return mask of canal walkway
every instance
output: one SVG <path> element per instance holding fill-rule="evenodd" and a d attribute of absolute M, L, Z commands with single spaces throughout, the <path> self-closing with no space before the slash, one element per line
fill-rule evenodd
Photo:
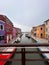
<path fill-rule="evenodd" d="M 30 62 L 26 61 L 26 65 L 47 65 L 49 64 L 43 61 L 28 61 Z M 19 42 L 25 44 L 23 43 L 28 44 L 32 43 L 33 44 L 34 43 L 32 39 L 30 38 L 25 37 L 25 35 L 24 33 L 21 39 L 21 42 Z M 36 54 L 35 53 L 31 54 L 27 54 L 25 55 L 26 59 L 37 58 L 43 58 L 40 54 Z M 12 61 L 14 62 L 7 62 L 6 65 L 15 65 L 13 64 L 18 65 L 22 65 L 20 61 L 15 61 L 17 62 Z M 40 51 L 36 48 L 27 48 L 24 50 L 29 51 Z M 18 59 L 22 57 L 21 54 L 14 54 L 14 56 L 12 58 Z M 21 48 L 17 48 L 16 52 L 17 51 L 21 51 Z"/>
<path fill-rule="evenodd" d="M 35 37 L 32 35 L 30 35 L 31 37 L 32 38 L 36 40 L 38 44 L 39 43 L 48 43 L 48 40 L 47 39 L 43 39 Z"/>
<path fill-rule="evenodd" d="M 31 38 L 35 39 L 37 42 L 37 44 L 44 44 L 42 43 L 47 44 L 48 42 L 48 40 L 44 39 L 40 39 L 35 37 L 32 35 L 31 34 Z M 39 47 L 38 49 L 41 51 L 49 51 L 49 47 Z M 49 59 L 49 53 L 43 53 L 41 54 L 45 57 L 43 58 Z M 49 62 L 49 61 L 48 60 L 48 62 Z"/>

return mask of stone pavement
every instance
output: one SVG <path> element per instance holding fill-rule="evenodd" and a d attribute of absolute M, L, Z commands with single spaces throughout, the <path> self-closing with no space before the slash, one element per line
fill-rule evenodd
<path fill-rule="evenodd" d="M 31 38 L 35 39 L 37 42 L 38 43 L 48 43 L 48 40 L 35 37 L 32 35 L 31 34 Z"/>
<path fill-rule="evenodd" d="M 13 39 L 7 44 L 13 44 L 14 42 L 17 38 L 17 37 Z"/>

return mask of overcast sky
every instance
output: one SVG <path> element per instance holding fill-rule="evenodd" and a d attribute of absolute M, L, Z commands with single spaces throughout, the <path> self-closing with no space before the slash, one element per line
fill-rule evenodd
<path fill-rule="evenodd" d="M 8 16 L 9 19 L 13 22 L 14 26 L 18 27 L 22 29 L 22 31 L 29 31 L 30 29 L 31 28 L 36 25 L 43 24 L 44 21 L 48 19 L 49 19 L 49 0 L 0 0 L 0 14 L 4 14 L 4 15 Z"/>

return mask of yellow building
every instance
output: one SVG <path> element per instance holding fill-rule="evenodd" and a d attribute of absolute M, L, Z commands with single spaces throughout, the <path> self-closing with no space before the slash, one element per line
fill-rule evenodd
<path fill-rule="evenodd" d="M 41 38 L 45 38 L 45 24 L 44 24 L 37 26 L 36 37 Z"/>
<path fill-rule="evenodd" d="M 45 24 L 41 24 L 43 25 L 39 25 L 37 26 L 32 28 L 33 32 L 33 35 L 38 38 L 45 38 Z"/>
<path fill-rule="evenodd" d="M 45 37 L 48 38 L 49 34 L 49 19 L 45 21 L 44 20 L 45 26 Z"/>

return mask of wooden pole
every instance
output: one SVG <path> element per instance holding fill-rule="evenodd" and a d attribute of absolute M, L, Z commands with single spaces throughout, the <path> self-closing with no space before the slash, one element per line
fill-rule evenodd
<path fill-rule="evenodd" d="M 25 65 L 25 48 L 23 48 L 21 49 L 22 53 L 22 65 Z"/>

